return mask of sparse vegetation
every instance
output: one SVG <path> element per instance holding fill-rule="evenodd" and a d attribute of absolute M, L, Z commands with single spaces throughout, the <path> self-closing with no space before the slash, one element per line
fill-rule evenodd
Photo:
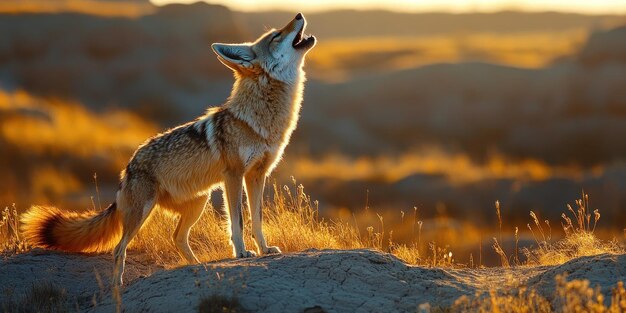
<path fill-rule="evenodd" d="M 27 251 L 29 248 L 26 242 L 21 238 L 19 227 L 19 216 L 15 204 L 11 208 L 7 207 L 2 211 L 0 222 L 0 252 L 17 253 Z"/>
<path fill-rule="evenodd" d="M 421 235 L 422 221 L 415 221 L 411 228 L 416 228 L 416 234 L 410 242 L 394 242 L 394 226 L 407 227 L 403 224 L 397 225 L 385 226 L 383 216 L 376 214 L 375 218 L 368 218 L 369 210 L 359 217 L 354 214 L 352 222 L 340 220 L 327 220 L 320 217 L 317 207 L 317 203 L 305 194 L 303 186 L 297 184 L 294 179 L 292 187 L 274 184 L 272 196 L 266 200 L 264 207 L 264 228 L 270 243 L 280 246 L 286 252 L 300 251 L 311 248 L 322 249 L 345 249 L 372 248 L 391 253 L 408 263 L 426 266 L 465 266 L 474 267 L 476 264 L 460 264 L 455 261 L 453 252 L 442 242 L 431 241 L 421 247 Z M 494 237 L 493 249 L 499 256 L 504 267 L 523 265 L 548 265 L 561 264 L 576 257 L 607 253 L 615 254 L 624 253 L 624 249 L 617 240 L 607 241 L 597 238 L 593 232 L 600 216 L 599 211 L 595 210 L 593 223 L 583 200 L 577 200 L 578 213 L 571 210 L 578 222 L 563 224 L 565 235 L 561 240 L 552 241 L 552 230 L 546 230 L 539 221 L 535 212 L 530 212 L 536 226 L 529 228 L 535 239 L 537 246 L 519 248 L 517 242 L 519 234 L 517 229 L 514 234 L 516 242 L 515 250 L 507 253 L 501 245 L 501 241 Z M 207 204 L 207 211 L 192 231 L 191 244 L 201 260 L 210 261 L 232 257 L 226 233 L 223 226 L 223 213 Z M 155 214 L 131 246 L 144 252 L 165 265 L 176 265 L 179 257 L 175 254 L 170 237 L 175 223 L 167 213 L 160 212 Z M 248 246 L 255 247 L 251 238 L 246 238 Z M 525 261 L 519 260 L 519 251 L 527 257 Z M 249 217 L 245 227 L 250 234 Z M 502 216 L 499 215 L 498 224 L 502 224 Z M 497 237 L 503 238 L 500 232 Z M 544 224 L 549 225 L 547 219 Z"/>
<path fill-rule="evenodd" d="M 311 248 L 322 249 L 350 249 L 361 248 L 370 246 L 361 238 L 357 229 L 346 222 L 328 221 L 318 216 L 317 203 L 304 193 L 303 185 L 297 185 L 294 180 L 294 188 L 274 184 L 272 196 L 265 201 L 263 225 L 268 242 L 274 245 L 278 245 L 284 251 L 300 251 Z M 232 251 L 224 225 L 225 221 L 222 210 L 214 208 L 207 203 L 206 211 L 198 223 L 193 228 L 190 237 L 190 244 L 200 260 L 209 261 L 232 257 Z M 132 243 L 131 248 L 143 251 L 163 264 L 168 265 L 174 265 L 178 263 L 179 258 L 173 247 L 171 236 L 175 225 L 171 215 L 165 212 L 157 212 L 140 232 L 137 239 Z M 251 234 L 250 217 L 246 217 L 246 233 Z M 246 237 L 246 244 L 250 247 L 256 247 L 251 237 Z M 245 214 L 250 214 L 244 209 Z"/>
<path fill-rule="evenodd" d="M 280 186 L 275 183 L 264 204 L 264 229 L 269 243 L 280 246 L 286 253 L 311 249 L 347 249 L 372 248 L 391 253 L 408 263 L 425 266 L 446 267 L 458 266 L 465 267 L 479 267 L 472 255 L 468 264 L 458 264 L 445 241 L 432 241 L 422 244 L 422 221 L 417 219 L 417 209 L 415 218 L 409 227 L 414 229 L 411 242 L 400 242 L 394 240 L 394 227 L 406 227 L 404 220 L 398 225 L 385 226 L 383 217 L 377 214 L 373 220 L 367 207 L 363 216 L 353 215 L 353 221 L 329 220 L 319 217 L 318 204 L 304 192 L 304 187 L 293 180 L 293 186 Z M 598 239 L 594 233 L 601 214 L 596 209 L 590 214 L 588 195 L 583 195 L 584 200 L 576 200 L 577 210 L 568 205 L 568 211 L 574 219 L 563 214 L 564 238 L 553 241 L 552 231 L 547 220 L 541 223 L 536 213 L 530 211 L 535 226 L 527 225 L 537 245 L 530 247 L 518 247 L 519 234 L 517 226 L 514 234 L 516 242 L 514 251 L 506 251 L 501 245 L 502 231 L 494 238 L 493 250 L 500 258 L 502 267 L 525 265 L 550 265 L 561 264 L 577 257 L 606 253 L 615 254 L 624 253 L 624 248 L 616 239 L 609 241 Z M 177 266 L 182 264 L 174 248 L 171 236 L 175 227 L 177 217 L 163 210 L 157 210 L 132 243 L 130 248 L 143 252 L 159 264 L 166 266 Z M 207 200 L 205 213 L 192 230 L 190 244 L 201 261 L 211 261 L 233 257 L 226 230 L 223 210 L 214 208 Z M 18 210 L 14 207 L 4 209 L 0 229 L 0 241 L 3 251 L 18 253 L 29 249 L 28 244 L 20 238 Z M 498 230 L 502 222 L 502 216 L 497 201 Z M 251 234 L 250 218 L 246 215 L 246 233 Z M 246 237 L 246 244 L 251 247 L 256 246 L 251 237 Z M 520 251 L 527 259 L 522 262 L 518 255 Z M 244 209 L 245 215 L 250 214 Z"/>
<path fill-rule="evenodd" d="M 523 287 L 519 288 L 512 293 L 492 290 L 487 293 L 478 293 L 473 298 L 464 296 L 458 299 L 449 311 L 454 312 L 497 312 L 522 313 L 539 312 L 543 313 L 556 312 L 568 312 L 617 313 L 626 312 L 626 291 L 623 282 L 619 282 L 612 290 L 610 299 L 605 299 L 599 289 L 591 286 L 589 280 L 575 280 L 567 281 L 567 274 L 556 276 L 556 290 L 553 302 L 539 294 L 534 290 L 529 290 Z"/>
<path fill-rule="evenodd" d="M 69 308 L 67 305 L 67 300 L 66 291 L 49 282 L 41 282 L 40 284 L 34 285 L 21 297 L 15 299 L 14 295 L 10 295 L 6 301 L 0 304 L 3 312 L 26 313 L 34 312 L 43 313 L 55 313 L 70 312 Z"/>
<path fill-rule="evenodd" d="M 583 193 L 582 198 L 575 201 L 576 207 L 576 211 L 568 203 L 567 208 L 567 213 L 562 214 L 563 220 L 561 224 L 565 235 L 563 239 L 553 242 L 551 241 L 552 233 L 548 219 L 541 223 L 534 211 L 530 213 L 534 223 L 534 227 L 530 224 L 527 225 L 532 234 L 537 246 L 534 248 L 523 248 L 522 251 L 526 255 L 528 264 L 543 265 L 548 265 L 561 264 L 576 257 L 595 255 L 603 253 L 617 254 L 624 253 L 624 249 L 616 239 L 609 241 L 602 240 L 596 237 L 594 233 L 598 222 L 601 216 L 598 209 L 591 211 L 589 204 L 589 196 Z M 542 224 L 546 224 L 546 230 Z"/>
<path fill-rule="evenodd" d="M 550 302 L 533 290 L 528 290 L 524 288 L 519 288 L 516 293 L 500 294 L 496 291 L 492 290 L 487 293 L 477 293 L 473 298 L 465 296 L 460 297 L 449 311 L 452 312 L 497 312 L 520 313 L 526 313 L 531 312 L 544 313 L 553 312 L 550 305 Z"/>
<path fill-rule="evenodd" d="M 372 212 L 366 212 L 358 218 L 354 215 L 354 221 L 328 220 L 320 217 L 316 203 L 304 191 L 304 186 L 297 184 L 294 178 L 292 187 L 275 184 L 264 204 L 264 230 L 269 243 L 278 246 L 285 252 L 302 251 L 308 249 L 348 249 L 371 248 L 391 253 L 408 263 L 425 266 L 462 266 L 456 263 L 448 246 L 432 242 L 426 243 L 424 247 L 420 247 L 422 221 L 415 221 L 416 239 L 408 243 L 396 242 L 393 238 L 393 226 L 386 230 L 383 217 L 377 214 L 373 220 L 369 216 Z M 206 212 L 192 229 L 190 244 L 200 261 L 211 261 L 233 257 L 225 227 L 224 212 L 220 209 L 213 208 L 207 201 Z M 151 218 L 132 243 L 130 248 L 142 251 L 165 266 L 173 266 L 180 265 L 182 261 L 176 253 L 171 238 L 175 224 L 175 217 L 168 213 L 158 210 Z M 247 234 L 251 233 L 249 211 L 244 213 L 246 222 L 244 226 Z M 246 244 L 250 247 L 256 247 L 251 237 L 246 237 Z M 377 224 L 367 224 L 372 220 Z"/>

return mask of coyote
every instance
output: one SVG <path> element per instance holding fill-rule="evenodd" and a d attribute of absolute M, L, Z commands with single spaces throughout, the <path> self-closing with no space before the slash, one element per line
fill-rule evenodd
<path fill-rule="evenodd" d="M 305 78 L 302 70 L 305 56 L 317 42 L 315 37 L 304 34 L 306 20 L 302 14 L 298 14 L 281 30 L 270 30 L 252 43 L 234 44 L 213 43 L 211 47 L 220 61 L 234 72 L 235 82 L 230 96 L 223 106 L 209 109 L 204 115 L 193 121 L 152 137 L 138 148 L 121 174 L 121 183 L 114 202 L 104 211 L 80 213 L 62 211 L 53 207 L 33 206 L 23 217 L 23 231 L 31 243 L 46 248 L 82 252 L 101 252 L 110 250 L 117 243 L 113 251 L 114 265 L 112 285 L 121 286 L 127 246 L 147 219 L 155 205 L 181 215 L 172 238 L 179 253 L 188 263 L 199 263 L 188 243 L 190 229 L 199 219 L 212 189 L 221 186 L 225 191 L 225 201 L 229 219 L 229 229 L 235 258 L 254 257 L 256 253 L 246 249 L 243 238 L 242 193 L 244 183 L 251 212 L 253 233 L 258 250 L 262 254 L 282 253 L 278 247 L 267 245 L 262 230 L 262 196 L 266 177 L 278 163 L 298 120 Z"/>

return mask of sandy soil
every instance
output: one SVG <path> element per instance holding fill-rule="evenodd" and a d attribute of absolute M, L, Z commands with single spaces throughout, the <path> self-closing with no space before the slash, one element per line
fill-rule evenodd
<path fill-rule="evenodd" d="M 151 264 L 139 255 L 129 254 L 122 305 L 126 312 L 196 312 L 201 299 L 210 295 L 235 296 L 244 309 L 255 312 L 397 312 L 417 311 L 420 306 L 447 306 L 463 295 L 474 295 L 477 291 L 493 289 L 508 289 L 523 285 L 536 289 L 550 299 L 554 293 L 555 275 L 568 271 L 570 279 L 589 279 L 593 286 L 600 285 L 605 295 L 610 295 L 610 290 L 617 282 L 626 280 L 626 255 L 601 255 L 576 259 L 559 266 L 473 269 L 445 269 L 410 266 L 391 255 L 371 250 L 309 250 L 304 252 L 239 260 L 227 260 L 167 270 Z M 112 264 L 110 255 L 84 255 L 35 250 L 26 254 L 7 256 L 0 262 L 0 304 L 8 297 L 18 298 L 34 284 L 47 281 L 65 289 L 71 306 L 90 312 L 111 312 L 115 310 L 115 303 L 110 295 L 108 285 Z"/>

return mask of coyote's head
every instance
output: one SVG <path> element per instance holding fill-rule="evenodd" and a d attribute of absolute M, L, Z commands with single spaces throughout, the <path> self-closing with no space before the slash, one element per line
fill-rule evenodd
<path fill-rule="evenodd" d="M 273 29 L 260 37 L 254 43 L 233 44 L 213 43 L 212 47 L 221 62 L 239 75 L 248 76 L 256 76 L 266 73 L 272 77 L 281 81 L 288 82 L 295 80 L 298 76 L 306 54 L 317 42 L 314 36 L 304 35 L 307 20 L 299 12 L 293 20 L 280 30 Z"/>

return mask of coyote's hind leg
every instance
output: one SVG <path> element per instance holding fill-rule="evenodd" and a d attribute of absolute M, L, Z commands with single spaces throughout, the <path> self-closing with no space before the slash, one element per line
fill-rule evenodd
<path fill-rule="evenodd" d="M 115 248 L 113 254 L 114 257 L 113 286 L 121 286 L 125 263 L 127 246 L 137 233 L 150 214 L 156 203 L 156 189 L 154 185 L 143 181 L 131 180 L 124 187 L 120 192 L 117 203 L 119 208 L 123 223 L 123 232 L 121 240 Z"/>

